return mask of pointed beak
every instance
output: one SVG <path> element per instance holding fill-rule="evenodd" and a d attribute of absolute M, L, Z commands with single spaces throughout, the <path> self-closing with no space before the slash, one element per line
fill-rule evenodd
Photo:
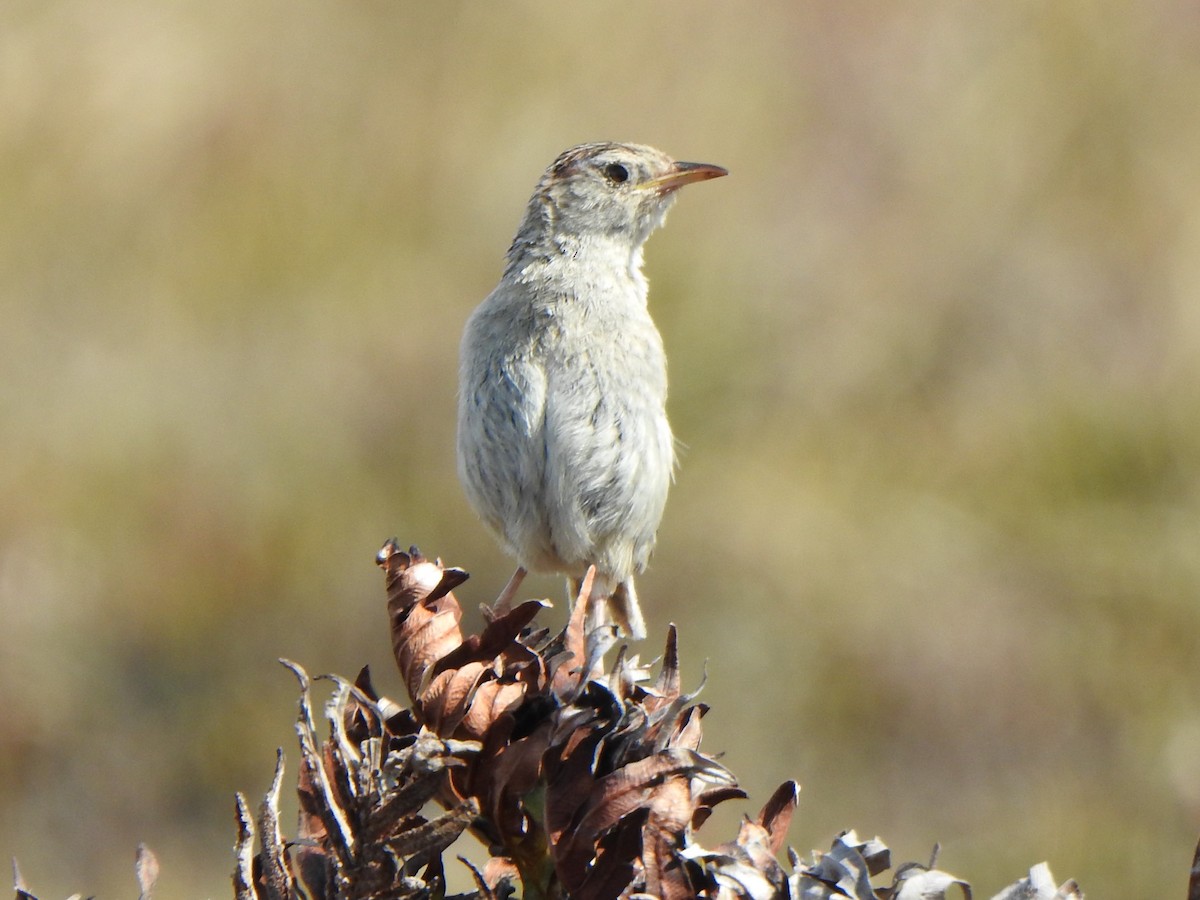
<path fill-rule="evenodd" d="M 674 162 L 670 170 L 666 174 L 650 180 L 638 186 L 641 190 L 653 190 L 661 196 L 670 193 L 687 184 L 725 176 L 729 173 L 725 168 L 715 165 L 703 163 L 683 162 Z"/>

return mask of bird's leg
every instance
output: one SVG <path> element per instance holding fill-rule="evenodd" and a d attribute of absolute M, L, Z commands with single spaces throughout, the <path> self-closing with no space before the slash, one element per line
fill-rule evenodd
<path fill-rule="evenodd" d="M 589 596 L 587 600 L 588 604 L 586 629 L 589 633 L 601 628 L 605 628 L 615 634 L 613 629 L 614 621 L 608 613 L 606 599 L 602 596 Z"/>
<path fill-rule="evenodd" d="M 608 610 L 627 638 L 637 641 L 644 640 L 647 635 L 645 623 L 631 577 L 617 585 L 607 600 Z"/>

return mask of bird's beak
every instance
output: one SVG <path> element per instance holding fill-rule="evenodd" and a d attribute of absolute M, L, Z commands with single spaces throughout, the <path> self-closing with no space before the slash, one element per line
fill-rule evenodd
<path fill-rule="evenodd" d="M 670 193 L 687 184 L 725 176 L 729 172 L 724 168 L 713 164 L 686 162 L 674 162 L 670 170 L 666 174 L 637 185 L 639 190 L 653 190 L 661 196 Z"/>

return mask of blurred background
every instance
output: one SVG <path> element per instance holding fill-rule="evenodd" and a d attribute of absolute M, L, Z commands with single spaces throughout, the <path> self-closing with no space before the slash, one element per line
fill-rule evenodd
<path fill-rule="evenodd" d="M 651 571 L 639 581 L 656 652 L 669 621 L 680 624 L 685 677 L 697 685 L 708 660 L 706 739 L 751 792 L 699 832 L 707 846 L 725 841 L 785 777 L 804 785 L 790 843 L 807 853 L 850 826 L 920 860 L 941 840 L 941 864 L 989 895 L 1042 859 L 1096 896 L 1182 895 L 1200 821 L 1200 10 L 1190 2 L 833 3 L 284 3 L 8 0 L 0 21 L 0 856 L 14 856 L 39 895 L 131 896 L 136 842 L 158 852 L 161 900 L 229 896 L 234 790 L 261 797 L 280 745 L 294 758 L 295 683 L 276 657 L 350 675 L 369 662 L 380 690 L 399 698 L 375 550 L 392 534 L 473 573 L 459 594 L 468 609 L 493 598 L 513 569 L 465 504 L 453 468 L 456 347 L 465 316 L 491 288 L 531 187 L 559 150 L 583 140 L 627 139 L 730 168 L 730 178 L 688 189 L 647 251 L 652 306 L 671 360 L 673 426 L 686 447 Z M 527 590 L 562 601 L 560 581 L 542 577 Z"/>

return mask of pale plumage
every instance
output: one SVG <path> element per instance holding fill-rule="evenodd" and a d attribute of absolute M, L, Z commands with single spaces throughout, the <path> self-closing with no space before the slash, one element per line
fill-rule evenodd
<path fill-rule="evenodd" d="M 674 465 L 673 441 L 665 410 L 667 386 L 664 347 L 647 309 L 647 283 L 641 272 L 643 243 L 662 222 L 679 186 L 725 174 L 718 166 L 675 162 L 653 147 L 599 142 L 564 151 L 539 181 L 511 247 L 501 282 L 468 319 L 461 347 L 457 469 L 470 502 L 509 553 L 526 569 L 559 571 L 579 579 L 590 564 L 598 570 L 592 598 L 607 598 L 611 616 L 632 639 L 643 639 L 646 631 L 632 579 L 647 566 L 663 512 Z"/>

